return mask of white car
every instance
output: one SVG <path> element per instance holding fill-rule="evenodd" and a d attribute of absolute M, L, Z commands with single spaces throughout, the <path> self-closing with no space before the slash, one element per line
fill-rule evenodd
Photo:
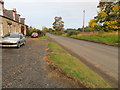
<path fill-rule="evenodd" d="M 20 45 L 25 45 L 26 41 L 24 35 L 20 33 L 10 33 L 1 38 L 0 42 L 0 46 L 3 47 L 18 47 L 18 48 L 22 46 Z"/>

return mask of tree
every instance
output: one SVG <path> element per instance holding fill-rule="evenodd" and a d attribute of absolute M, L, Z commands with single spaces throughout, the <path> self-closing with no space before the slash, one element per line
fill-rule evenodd
<path fill-rule="evenodd" d="M 46 27 L 42 27 L 42 31 L 45 33 L 49 32 L 49 29 Z"/>
<path fill-rule="evenodd" d="M 120 28 L 120 23 L 119 25 L 120 21 L 120 17 L 119 19 L 120 14 L 119 11 L 120 7 L 119 2 L 120 4 L 120 1 L 114 0 L 106 0 L 108 1 L 104 0 L 101 0 L 98 6 L 99 10 L 98 14 L 95 18 L 94 16 L 94 19 L 90 20 L 89 25 L 89 27 L 88 28 L 93 31 L 93 30 L 97 29 L 98 32 L 100 29 L 109 32 L 107 31 L 112 31 L 119 30 Z"/>
<path fill-rule="evenodd" d="M 37 33 L 38 29 L 31 27 L 29 29 L 29 35 L 30 35 L 35 32 Z"/>
<path fill-rule="evenodd" d="M 81 28 L 76 29 L 81 32 L 84 30 Z"/>
<path fill-rule="evenodd" d="M 92 31 L 95 31 L 95 27 L 97 26 L 97 20 L 95 19 L 91 19 L 89 23 L 88 29 Z"/>
<path fill-rule="evenodd" d="M 48 29 L 52 31 L 54 29 L 50 28 Z"/>
<path fill-rule="evenodd" d="M 64 28 L 64 22 L 62 21 L 62 17 L 55 17 L 55 22 L 53 24 L 53 28 L 57 31 L 62 31 Z"/>

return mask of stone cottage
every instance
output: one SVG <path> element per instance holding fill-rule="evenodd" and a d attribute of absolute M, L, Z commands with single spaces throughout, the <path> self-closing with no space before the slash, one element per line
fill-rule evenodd
<path fill-rule="evenodd" d="M 24 33 L 22 34 L 26 35 L 27 29 L 27 25 L 25 25 L 25 18 L 20 18 L 20 14 L 17 14 L 17 13 L 16 9 L 10 10 L 5 9 L 4 6 L 4 1 L 2 0 L 0 0 L 0 36 L 5 36 L 3 35 L 7 34 L 11 32 L 18 33 Z"/>

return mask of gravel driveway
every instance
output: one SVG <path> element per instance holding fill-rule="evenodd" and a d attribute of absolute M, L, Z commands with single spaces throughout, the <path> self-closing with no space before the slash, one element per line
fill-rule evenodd
<path fill-rule="evenodd" d="M 27 41 L 26 45 L 21 47 L 22 48 L 16 49 L 18 48 L 3 48 L 2 52 L 3 52 L 2 64 L 3 78 L 2 76 L 3 82 L 3 88 L 69 88 L 78 87 L 78 85 L 76 84 L 71 80 L 66 79 L 65 77 L 61 77 L 56 73 L 48 68 L 48 66 L 45 60 L 44 61 L 44 56 L 45 56 L 47 52 L 46 51 L 48 41 L 47 40 L 43 40 L 32 38 L 34 39 L 28 38 Z"/>

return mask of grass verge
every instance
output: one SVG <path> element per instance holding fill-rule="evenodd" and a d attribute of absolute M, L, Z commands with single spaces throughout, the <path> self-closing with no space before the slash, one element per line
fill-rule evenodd
<path fill-rule="evenodd" d="M 48 43 L 48 47 L 50 51 L 61 51 L 63 52 L 66 51 L 55 43 Z"/>
<path fill-rule="evenodd" d="M 94 72 L 88 67 L 79 60 L 76 58 L 68 54 L 64 53 L 50 53 L 48 54 L 49 58 L 54 65 L 56 65 L 66 73 L 70 76 L 79 81 L 85 86 L 89 88 L 110 88 L 110 87 L 107 82 L 103 80 L 103 78 L 98 75 L 98 74 Z M 61 47 L 56 44 L 52 43 L 50 43 L 48 44 L 49 50 L 50 48 L 53 52 L 54 50 L 60 52 L 58 51 L 64 50 Z M 60 48 L 61 49 L 56 49 L 56 48 Z"/>
<path fill-rule="evenodd" d="M 43 37 L 39 37 L 39 39 L 49 39 L 49 37 L 47 36 L 41 36 Z"/>
<path fill-rule="evenodd" d="M 71 36 L 71 38 L 79 39 L 83 39 L 92 41 L 99 42 L 112 45 L 119 45 L 120 44 L 120 40 L 117 38 L 120 36 L 116 35 L 112 35 L 100 36 L 96 35 L 98 36 Z"/>

